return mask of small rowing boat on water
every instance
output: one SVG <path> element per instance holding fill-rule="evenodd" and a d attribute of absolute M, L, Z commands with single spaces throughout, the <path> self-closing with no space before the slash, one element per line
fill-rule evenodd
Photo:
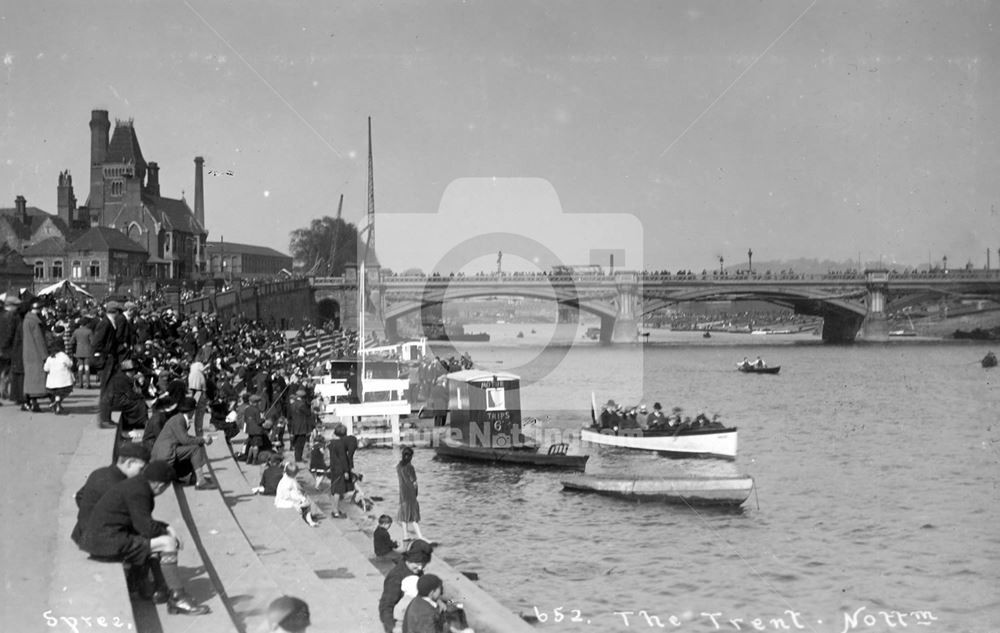
<path fill-rule="evenodd" d="M 604 475 L 578 475 L 561 480 L 564 489 L 585 492 L 591 492 L 630 499 L 660 501 L 690 505 L 706 505 L 739 506 L 749 497 L 754 485 L 753 478 L 748 476 L 740 477 L 651 477 Z"/>
<path fill-rule="evenodd" d="M 745 373 L 766 374 L 777 374 L 780 370 L 781 365 L 772 367 L 762 366 L 756 366 L 752 364 L 748 365 L 740 363 L 737 366 L 738 371 Z"/>

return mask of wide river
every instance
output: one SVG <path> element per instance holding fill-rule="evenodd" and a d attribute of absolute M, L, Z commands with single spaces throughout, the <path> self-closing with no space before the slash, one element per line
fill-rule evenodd
<path fill-rule="evenodd" d="M 482 367 L 511 371 L 521 376 L 523 415 L 540 417 L 535 433 L 574 431 L 589 421 L 590 399 L 684 407 L 686 413 L 719 413 L 723 421 L 740 429 L 737 460 L 674 460 L 648 454 L 580 445 L 578 434 L 569 451 L 591 454 L 587 473 L 744 474 L 754 477 L 757 490 L 738 512 L 630 501 L 562 491 L 559 472 L 436 461 L 430 448 L 416 451 L 424 535 L 441 543 L 439 554 L 459 569 L 478 572 L 481 586 L 516 612 L 539 616 L 539 630 L 586 631 L 678 630 L 683 631 L 809 630 L 818 632 L 914 630 L 942 633 L 996 633 L 1000 622 L 1000 368 L 985 370 L 978 364 L 988 345 L 900 340 L 881 345 L 827 346 L 810 335 L 772 336 L 654 332 L 646 345 L 600 347 L 571 332 L 575 344 L 547 345 L 553 326 L 500 324 L 467 327 L 467 331 L 490 331 L 492 342 L 460 345 Z M 395 450 L 360 451 L 357 461 L 371 493 L 386 497 L 385 511 L 396 512 Z M 782 369 L 778 376 L 744 375 L 734 370 L 735 361 L 759 355 Z"/>

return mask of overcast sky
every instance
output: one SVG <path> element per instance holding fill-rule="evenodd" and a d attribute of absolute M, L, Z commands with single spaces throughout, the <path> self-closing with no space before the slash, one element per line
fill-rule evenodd
<path fill-rule="evenodd" d="M 700 269 L 744 261 L 749 247 L 757 261 L 810 257 L 922 264 L 948 255 L 950 265 L 985 265 L 987 247 L 1000 265 L 1000 2 L 769 0 L 672 1 L 510 0 L 491 2 L 327 2 L 280 0 L 37 0 L 0 3 L 3 123 L 0 127 L 0 206 L 13 206 L 15 196 L 55 214 L 58 173 L 70 169 L 81 205 L 87 196 L 90 110 L 107 109 L 112 119 L 132 119 L 146 160 L 159 162 L 162 195 L 193 199 L 195 155 L 206 157 L 206 220 L 211 239 L 260 244 L 288 252 L 288 233 L 321 215 L 334 215 L 342 193 L 345 219 L 360 222 L 366 208 L 368 115 L 373 118 L 378 251 L 383 263 L 398 270 L 415 265 L 428 270 L 476 228 L 438 220 L 412 225 L 390 214 L 436 213 L 442 206 L 538 242 L 567 263 L 587 263 L 587 250 L 642 244 L 625 255 L 629 267 Z M 575 214 L 628 214 L 616 232 L 614 216 L 595 221 Z M 573 214 L 560 224 L 545 214 Z"/>

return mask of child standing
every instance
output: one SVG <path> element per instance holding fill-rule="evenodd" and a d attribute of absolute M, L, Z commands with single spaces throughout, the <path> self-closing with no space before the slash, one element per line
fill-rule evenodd
<path fill-rule="evenodd" d="M 54 339 L 50 347 L 50 353 L 43 366 L 46 377 L 45 386 L 50 398 L 53 400 L 52 407 L 55 414 L 65 414 L 62 404 L 63 399 L 72 392 L 74 383 L 73 362 L 65 352 L 62 339 Z"/>
<path fill-rule="evenodd" d="M 325 452 L 326 442 L 322 435 L 317 434 L 313 441 L 310 453 L 309 469 L 315 480 L 315 486 L 318 491 L 322 483 L 328 468 L 325 459 Z"/>

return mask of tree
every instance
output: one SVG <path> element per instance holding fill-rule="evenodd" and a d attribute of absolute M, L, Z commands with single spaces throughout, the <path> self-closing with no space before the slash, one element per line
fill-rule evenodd
<path fill-rule="evenodd" d="M 343 275 L 346 264 L 358 264 L 358 230 L 356 226 L 339 218 L 324 217 L 313 220 L 308 228 L 296 229 L 290 233 L 289 250 L 297 266 L 307 271 L 316 266 L 316 273 L 334 276 Z M 336 234 L 336 249 L 331 249 L 331 244 Z M 331 250 L 333 254 L 331 263 Z"/>

